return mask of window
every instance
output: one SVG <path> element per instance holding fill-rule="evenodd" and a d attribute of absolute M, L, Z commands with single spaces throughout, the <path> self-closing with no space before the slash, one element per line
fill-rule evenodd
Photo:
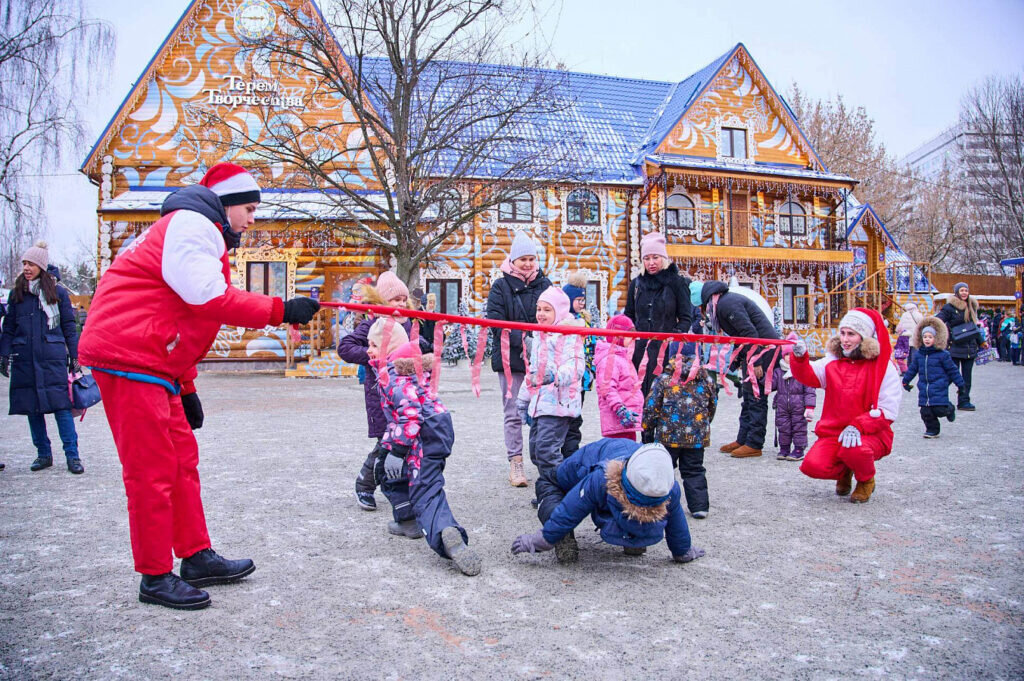
<path fill-rule="evenodd" d="M 809 313 L 808 285 L 800 284 L 785 284 L 783 287 L 783 324 L 809 324 Z"/>
<path fill-rule="evenodd" d="M 288 263 L 283 261 L 272 261 L 268 262 L 250 262 L 246 264 L 246 291 L 283 298 L 287 298 L 287 281 Z"/>
<path fill-rule="evenodd" d="M 597 312 L 599 311 L 601 303 L 601 280 L 589 280 L 586 286 L 586 299 L 585 308 L 593 314 L 596 320 L 598 317 Z"/>
<path fill-rule="evenodd" d="M 570 193 L 567 198 L 567 222 L 571 225 L 596 225 L 600 223 L 600 206 L 599 201 L 594 193 L 587 190 L 580 189 Z"/>
<path fill-rule="evenodd" d="M 676 228 L 686 232 L 695 231 L 695 226 L 696 222 L 695 215 L 696 213 L 693 201 L 683 194 L 673 194 L 668 197 L 666 204 L 666 226 L 670 229 Z"/>
<path fill-rule="evenodd" d="M 793 201 L 789 201 L 780 208 L 778 233 L 785 236 L 806 236 L 807 232 L 807 223 L 806 210 L 798 203 Z"/>
<path fill-rule="evenodd" d="M 726 157 L 747 159 L 747 143 L 746 130 L 741 128 L 734 128 L 722 127 L 722 145 L 721 156 Z"/>
<path fill-rule="evenodd" d="M 533 201 L 529 193 L 523 193 L 509 199 L 500 203 L 498 209 L 498 218 L 500 222 L 531 222 L 533 218 L 532 213 Z"/>
<path fill-rule="evenodd" d="M 446 314 L 450 314 L 457 315 L 461 313 L 459 309 L 462 293 L 462 281 L 459 279 L 427 279 L 427 293 L 435 295 L 437 302 L 437 306 L 434 311 Z"/>

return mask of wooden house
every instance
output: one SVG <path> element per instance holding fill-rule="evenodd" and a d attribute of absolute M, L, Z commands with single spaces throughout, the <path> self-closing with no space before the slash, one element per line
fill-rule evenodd
<path fill-rule="evenodd" d="M 741 43 L 680 82 L 650 81 L 581 73 L 563 73 L 563 83 L 575 106 L 562 122 L 596 151 L 593 178 L 584 185 L 551 187 L 510 200 L 452 236 L 420 273 L 423 290 L 435 293 L 442 311 L 480 314 L 488 291 L 516 233 L 526 229 L 543 248 L 542 268 L 557 285 L 574 269 L 588 272 L 588 303 L 603 320 L 621 309 L 629 280 L 640 272 L 639 240 L 646 232 L 661 230 L 680 269 L 695 280 L 736 279 L 757 290 L 776 308 L 776 325 L 796 329 L 819 349 L 857 288 L 863 293 L 885 264 L 888 236 L 876 215 L 853 215 L 851 194 L 857 180 L 829 170 L 814 151 L 791 110 Z M 245 150 L 227 159 L 218 143 L 230 130 L 209 127 L 204 113 L 212 110 L 242 126 L 260 125 L 247 108 L 267 105 L 300 117 L 344 117 L 335 99 L 300 76 L 256 59 L 245 42 L 275 29 L 278 3 L 304 2 L 317 21 L 316 4 L 302 0 L 194 0 L 144 70 L 81 167 L 98 188 L 98 270 L 101 276 L 122 245 L 157 219 L 161 203 L 175 188 L 198 181 L 209 166 L 224 159 L 248 164 Z M 281 296 L 318 294 L 322 300 L 348 300 L 355 282 L 389 267 L 381 253 L 363 243 L 337 237 L 297 218 L 316 212 L 318 195 L 289 190 L 289 167 L 275 166 L 255 170 L 265 194 L 255 224 L 232 257 L 237 286 Z M 225 327 L 211 351 L 209 361 L 283 362 L 290 344 L 284 329 L 245 330 Z M 305 331 L 304 361 L 296 375 L 338 375 L 351 371 L 327 349 L 350 323 L 344 315 L 330 312 Z M 352 154 L 350 176 L 370 192 L 379 187 L 365 158 Z M 863 263 L 855 266 L 856 248 L 863 249 Z"/>

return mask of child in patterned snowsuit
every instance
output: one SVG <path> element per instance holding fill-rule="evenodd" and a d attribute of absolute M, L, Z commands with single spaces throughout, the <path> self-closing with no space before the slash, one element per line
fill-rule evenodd
<path fill-rule="evenodd" d="M 697 358 L 691 355 L 681 355 L 682 365 L 677 381 L 673 386 L 677 357 L 668 361 L 652 386 L 643 410 L 643 428 L 646 436 L 665 446 L 679 471 L 688 508 L 695 519 L 706 518 L 710 509 L 705 468 L 703 464 L 705 447 L 710 444 L 710 428 L 717 406 L 717 390 L 713 380 Z M 693 380 L 686 382 L 694 362 L 699 364 Z M 668 350 L 675 354 L 678 344 L 673 342 Z"/>
<path fill-rule="evenodd" d="M 813 415 L 816 405 L 816 392 L 814 388 L 804 385 L 793 376 L 788 357 L 792 352 L 792 346 L 786 345 L 780 351 L 782 356 L 773 371 L 772 388 L 776 393 L 773 399 L 773 405 L 779 449 L 777 459 L 781 460 L 802 461 L 808 442 L 808 423 L 813 420 Z M 791 332 L 786 339 L 793 341 L 799 340 L 799 336 Z"/>
<path fill-rule="evenodd" d="M 446 500 L 443 471 L 454 442 L 452 418 L 440 400 L 428 394 L 433 354 L 420 355 L 418 344 L 408 341 L 387 354 L 386 368 L 381 367 L 379 346 L 372 343 L 373 333 L 371 328 L 371 354 L 376 357 L 378 371 L 388 377 L 378 383 L 382 408 L 388 423 L 380 446 L 388 452 L 377 464 L 377 477 L 385 481 L 382 488 L 393 508 L 394 521 L 389 524 L 389 533 L 415 538 L 425 537 L 431 549 L 444 558 L 450 558 L 465 575 L 475 575 L 480 572 L 481 560 L 468 546 L 468 534 L 456 521 Z M 422 383 L 417 376 L 416 358 L 421 362 Z M 376 321 L 374 326 L 386 324 L 387 320 Z"/>

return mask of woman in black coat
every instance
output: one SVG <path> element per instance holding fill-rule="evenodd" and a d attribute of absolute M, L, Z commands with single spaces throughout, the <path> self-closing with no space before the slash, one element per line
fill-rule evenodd
<path fill-rule="evenodd" d="M 644 272 L 631 281 L 628 288 L 624 314 L 632 320 L 637 331 L 689 333 L 694 318 L 688 284 L 681 276 L 675 264 L 668 259 L 665 238 L 659 233 L 650 233 L 643 238 L 641 244 Z M 656 375 L 656 363 L 662 342 L 637 339 L 634 350 L 633 363 L 639 369 L 645 350 L 648 356 L 648 368 L 641 387 L 644 397 L 648 395 Z"/>
<path fill-rule="evenodd" d="M 539 297 L 552 283 L 538 268 L 536 244 L 523 232 L 519 232 L 512 242 L 508 256 L 500 267 L 502 274 L 492 285 L 487 301 L 485 318 L 526 323 L 536 323 L 536 308 Z M 509 365 L 511 380 L 506 379 L 500 344 L 501 330 L 492 328 L 492 368 L 498 375 L 503 405 L 503 430 L 509 464 L 509 480 L 512 487 L 526 487 L 529 483 L 525 476 L 522 455 L 523 448 L 522 419 L 516 407 L 516 400 L 527 370 L 523 358 L 523 332 L 512 330 L 509 336 Z"/>
<path fill-rule="evenodd" d="M 79 457 L 77 436 L 71 411 L 68 376 L 80 370 L 77 359 L 78 336 L 69 294 L 47 271 L 48 255 L 45 242 L 39 242 L 23 255 L 23 268 L 8 298 L 8 307 L 0 335 L 0 373 L 10 377 L 10 415 L 27 415 L 37 455 L 30 468 L 35 471 L 50 467 L 52 463 L 51 443 L 47 435 L 44 415 L 50 413 L 55 416 L 69 471 L 76 474 L 85 472 Z"/>
<path fill-rule="evenodd" d="M 943 307 L 936 316 L 944 322 L 949 330 L 950 345 L 949 352 L 964 379 L 964 388 L 958 388 L 957 409 L 965 411 L 973 411 L 977 408 L 970 401 L 973 366 L 979 352 L 981 340 L 980 335 L 960 341 L 954 340 L 953 328 L 969 322 L 979 325 L 979 321 L 977 300 L 969 295 L 969 286 L 961 281 L 953 286 L 953 296 Z"/>

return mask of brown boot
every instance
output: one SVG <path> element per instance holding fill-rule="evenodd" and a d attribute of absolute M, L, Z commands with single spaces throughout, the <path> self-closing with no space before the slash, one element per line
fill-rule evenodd
<path fill-rule="evenodd" d="M 867 503 L 875 487 L 875 482 L 874 477 L 866 481 L 858 481 L 855 489 L 850 498 L 851 503 Z"/>
<path fill-rule="evenodd" d="M 840 496 L 845 496 L 851 492 L 852 486 L 852 481 L 853 473 L 851 469 L 847 469 L 840 477 L 837 481 L 836 486 L 836 494 Z"/>
<path fill-rule="evenodd" d="M 730 454 L 737 449 L 741 447 L 741 443 L 734 441 L 730 443 L 720 447 L 719 451 L 723 453 L 728 453 Z"/>
<path fill-rule="evenodd" d="M 517 456 L 509 460 L 510 465 L 509 474 L 509 481 L 511 486 L 516 487 L 527 487 L 529 483 L 525 476 L 522 456 Z"/>
<path fill-rule="evenodd" d="M 731 457 L 736 458 L 743 458 L 760 457 L 762 454 L 762 450 L 758 449 L 754 449 L 748 446 L 744 445 L 731 452 Z"/>

